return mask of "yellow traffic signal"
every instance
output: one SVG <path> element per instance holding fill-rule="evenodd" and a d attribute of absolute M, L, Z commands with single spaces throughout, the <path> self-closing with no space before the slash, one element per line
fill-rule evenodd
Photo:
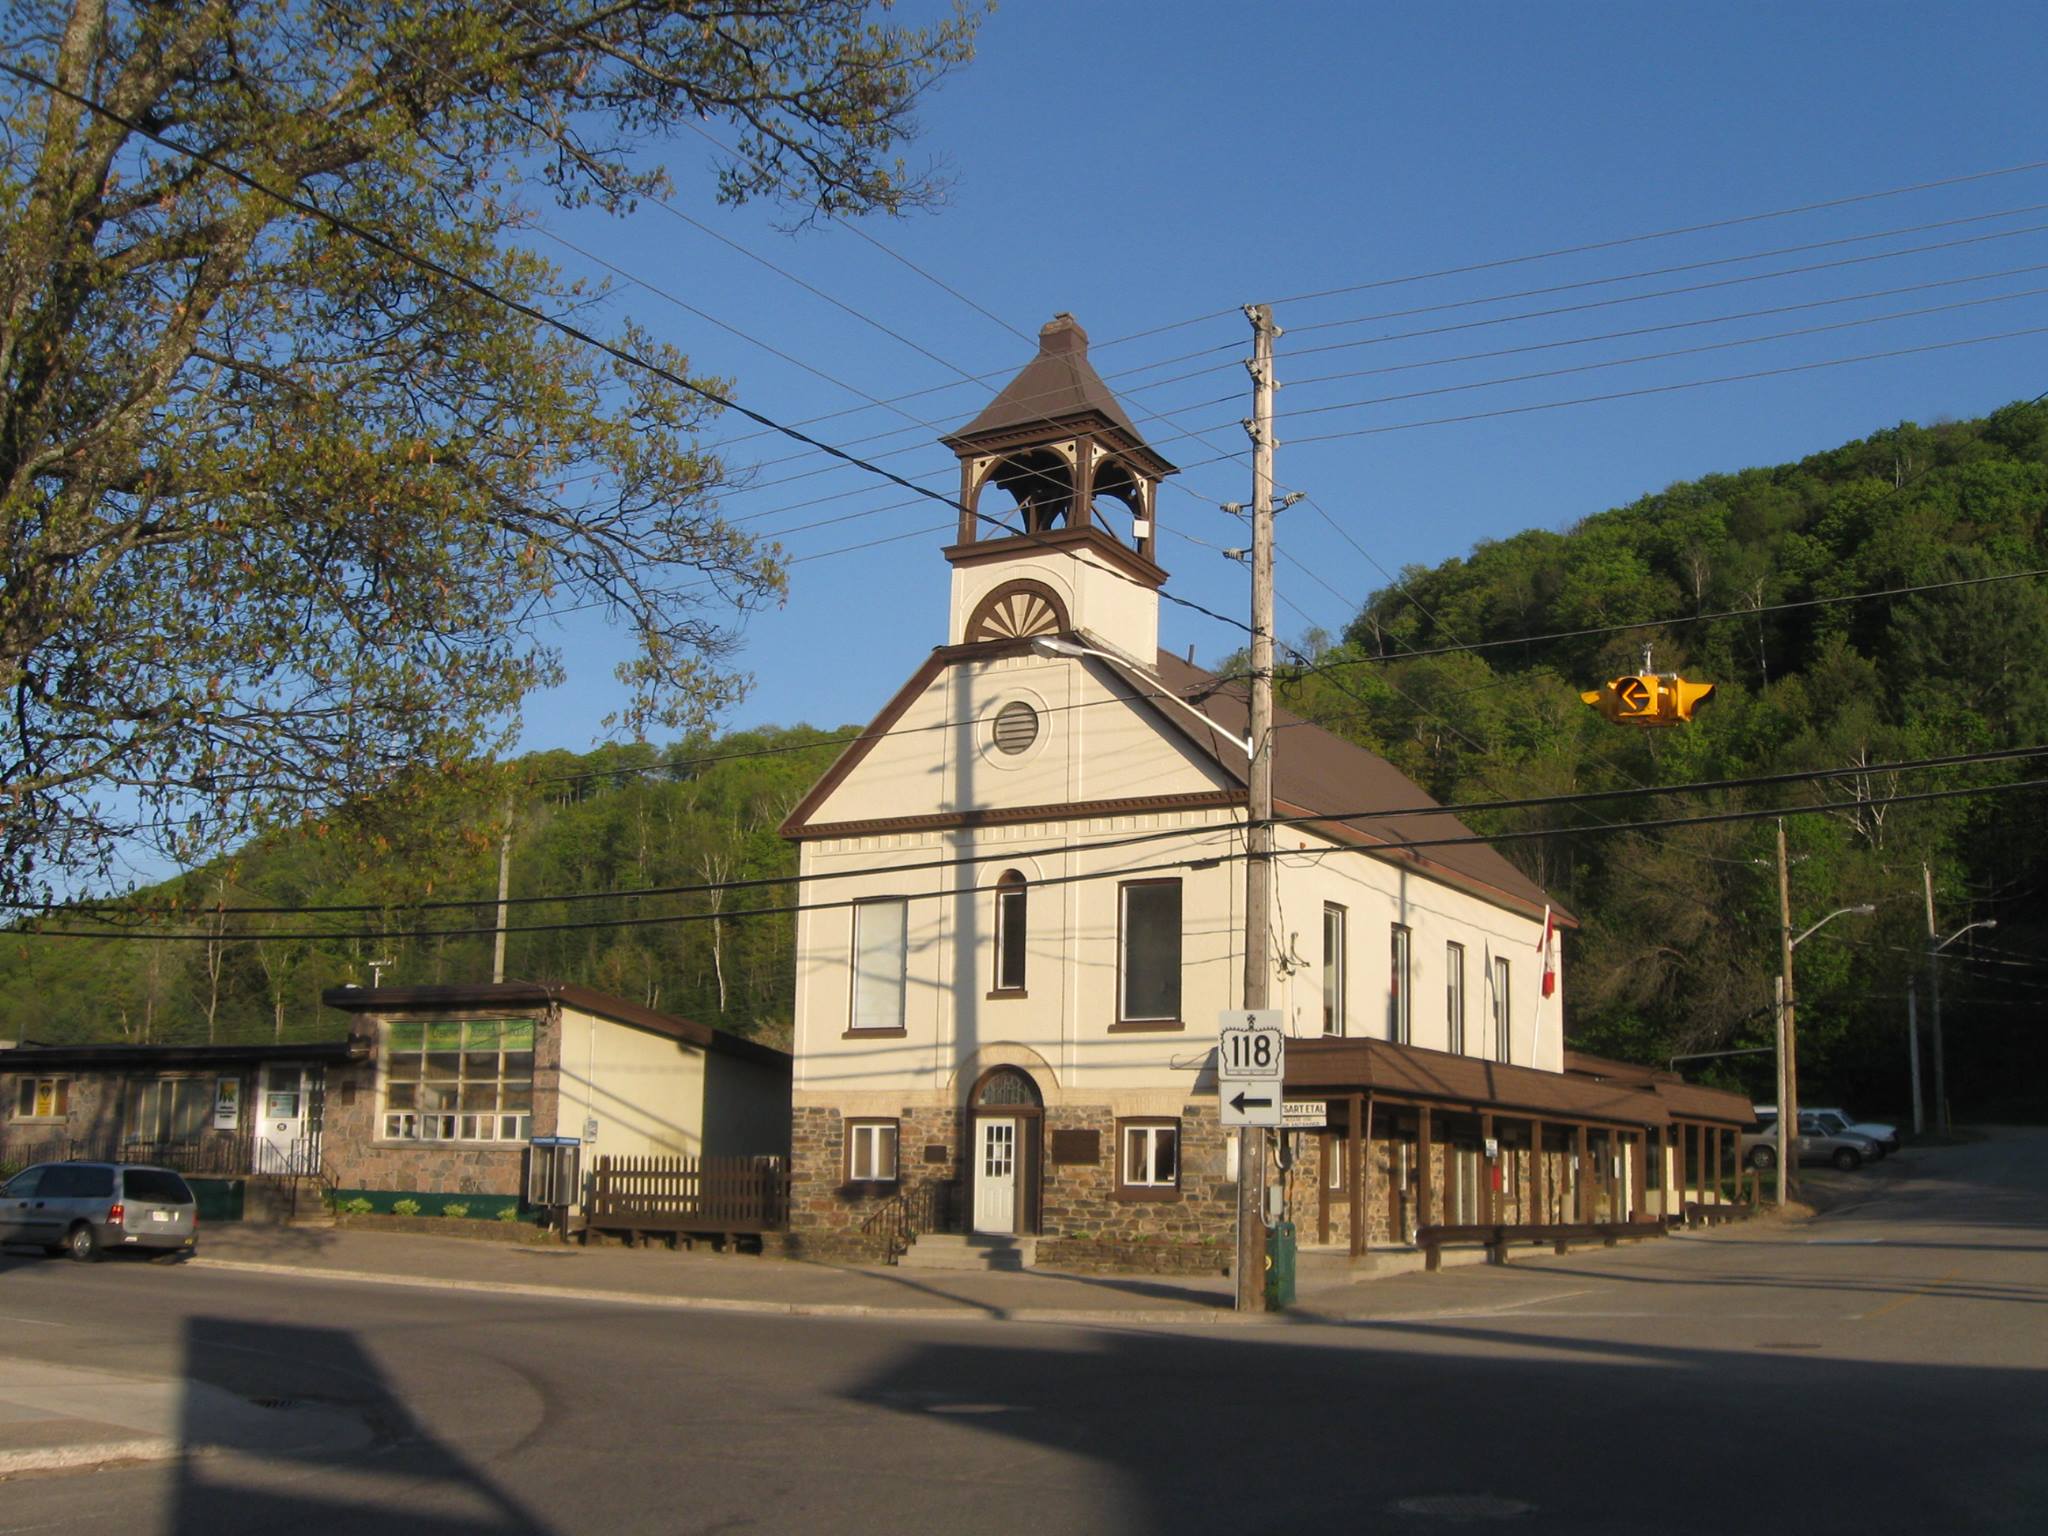
<path fill-rule="evenodd" d="M 1595 708 L 1612 721 L 1641 726 L 1662 726 L 1690 722 L 1697 707 L 1709 700 L 1714 691 L 1714 684 L 1689 682 L 1675 674 L 1659 674 L 1647 671 L 1612 679 L 1597 690 L 1580 693 L 1583 702 Z"/>

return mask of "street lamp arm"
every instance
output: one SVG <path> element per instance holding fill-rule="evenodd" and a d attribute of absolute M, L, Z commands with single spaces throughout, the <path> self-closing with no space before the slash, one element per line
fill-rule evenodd
<path fill-rule="evenodd" d="M 1996 929 L 1997 919 L 1986 919 L 1970 923 L 1959 929 L 1948 937 L 1931 946 L 1931 953 L 1938 954 L 1950 944 L 1969 932 L 1979 928 L 1988 929 Z"/>
<path fill-rule="evenodd" d="M 1835 918 L 1845 915 L 1871 915 L 1876 911 L 1875 906 L 1870 904 L 1862 904 L 1843 908 L 1830 913 L 1791 940 L 1791 947 L 1796 948 L 1803 941 Z"/>

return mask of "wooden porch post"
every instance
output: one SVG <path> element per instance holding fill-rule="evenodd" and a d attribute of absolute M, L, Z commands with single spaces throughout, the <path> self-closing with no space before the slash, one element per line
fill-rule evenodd
<path fill-rule="evenodd" d="M 1481 1116 L 1482 1150 L 1484 1176 L 1481 1193 L 1481 1224 L 1491 1225 L 1498 1220 L 1499 1201 L 1494 1188 L 1494 1178 L 1500 1163 L 1497 1151 L 1493 1156 L 1485 1156 L 1485 1143 L 1494 1138 L 1494 1121 L 1491 1112 L 1483 1112 Z"/>
<path fill-rule="evenodd" d="M 1330 1238 L 1330 1173 L 1333 1166 L 1341 1167 L 1340 1142 L 1326 1127 L 1319 1137 L 1318 1202 L 1317 1216 L 1319 1244 L 1328 1245 Z"/>
<path fill-rule="evenodd" d="M 1432 1199 L 1431 1110 L 1427 1104 L 1418 1108 L 1417 1152 L 1419 1160 L 1418 1229 L 1435 1224 Z"/>
<path fill-rule="evenodd" d="M 1682 1217 L 1686 1198 L 1687 1176 L 1687 1150 L 1688 1132 L 1684 1122 L 1674 1120 L 1669 1128 L 1673 1152 L 1673 1182 L 1675 1197 L 1675 1210 L 1671 1213 Z"/>
<path fill-rule="evenodd" d="M 1639 1221 L 1647 1218 L 1647 1163 L 1649 1152 L 1649 1140 L 1647 1127 L 1635 1132 L 1633 1139 L 1636 1149 L 1631 1172 L 1631 1204 L 1630 1219 Z"/>
<path fill-rule="evenodd" d="M 1369 1250 L 1366 1219 L 1368 1187 L 1370 1176 L 1370 1139 L 1372 1101 L 1369 1096 L 1354 1093 L 1351 1097 L 1350 1148 L 1352 1179 L 1351 1194 L 1351 1253 L 1355 1258 Z"/>
<path fill-rule="evenodd" d="M 1574 1181 L 1574 1220 L 1583 1223 L 1590 1220 L 1587 1184 L 1591 1171 L 1588 1144 L 1588 1126 L 1582 1122 L 1576 1127 L 1576 1150 L 1578 1167 Z"/>
<path fill-rule="evenodd" d="M 1545 1224 L 1549 1221 L 1546 1170 L 1544 1151 L 1545 1127 L 1541 1118 L 1532 1118 L 1530 1123 L 1532 1166 L 1531 1172 L 1533 1219 L 1536 1224 Z"/>

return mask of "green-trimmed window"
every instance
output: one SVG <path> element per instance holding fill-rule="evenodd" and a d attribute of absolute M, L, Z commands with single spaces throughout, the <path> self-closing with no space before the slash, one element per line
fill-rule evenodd
<path fill-rule="evenodd" d="M 384 1108 L 382 1133 L 386 1139 L 485 1141 L 520 1141 L 531 1135 L 534 1023 L 526 1019 L 403 1021 L 385 1025 L 383 1057 Z"/>

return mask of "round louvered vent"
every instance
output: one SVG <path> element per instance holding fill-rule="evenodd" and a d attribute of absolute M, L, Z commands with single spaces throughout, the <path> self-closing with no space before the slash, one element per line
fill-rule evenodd
<path fill-rule="evenodd" d="M 1020 701 L 1013 701 L 1002 708 L 996 715 L 993 727 L 993 741 L 998 750 L 1011 755 L 1021 754 L 1031 746 L 1038 737 L 1039 723 L 1037 714 L 1030 705 Z"/>

